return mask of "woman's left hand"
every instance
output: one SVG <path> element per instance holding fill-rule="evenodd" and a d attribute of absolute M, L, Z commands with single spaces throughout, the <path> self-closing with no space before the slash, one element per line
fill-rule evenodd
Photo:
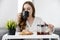
<path fill-rule="evenodd" d="M 51 32 L 55 31 L 54 30 L 54 25 L 50 24 L 48 24 L 49 29 L 50 27 Z"/>

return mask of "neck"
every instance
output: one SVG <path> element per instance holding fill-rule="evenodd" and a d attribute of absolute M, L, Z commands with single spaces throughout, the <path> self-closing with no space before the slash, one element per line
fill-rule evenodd
<path fill-rule="evenodd" d="M 30 15 L 27 20 L 28 20 L 28 21 L 33 19 L 32 15 L 31 17 Z"/>

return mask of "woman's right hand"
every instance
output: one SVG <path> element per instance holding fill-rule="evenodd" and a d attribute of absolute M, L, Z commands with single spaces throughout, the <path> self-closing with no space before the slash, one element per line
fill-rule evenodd
<path fill-rule="evenodd" d="M 21 14 L 19 12 L 17 15 L 17 19 L 18 21 L 21 17 Z"/>

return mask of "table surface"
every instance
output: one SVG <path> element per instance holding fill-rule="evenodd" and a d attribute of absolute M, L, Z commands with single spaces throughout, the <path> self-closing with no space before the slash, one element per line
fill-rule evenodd
<path fill-rule="evenodd" d="M 2 40 L 5 39 L 31 39 L 29 38 L 33 39 L 37 39 L 46 38 L 59 38 L 59 35 L 55 34 L 47 35 L 35 35 L 37 34 L 31 35 L 19 35 L 19 31 L 18 33 L 17 31 L 15 35 L 11 35 L 5 34 L 2 38 Z"/>

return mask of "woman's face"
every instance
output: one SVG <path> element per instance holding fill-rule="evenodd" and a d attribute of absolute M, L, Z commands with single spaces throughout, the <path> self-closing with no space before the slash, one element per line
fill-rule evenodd
<path fill-rule="evenodd" d="M 24 11 L 28 11 L 29 12 L 29 16 L 32 16 L 32 12 L 33 12 L 32 8 L 29 4 L 25 4 L 24 7 Z"/>

